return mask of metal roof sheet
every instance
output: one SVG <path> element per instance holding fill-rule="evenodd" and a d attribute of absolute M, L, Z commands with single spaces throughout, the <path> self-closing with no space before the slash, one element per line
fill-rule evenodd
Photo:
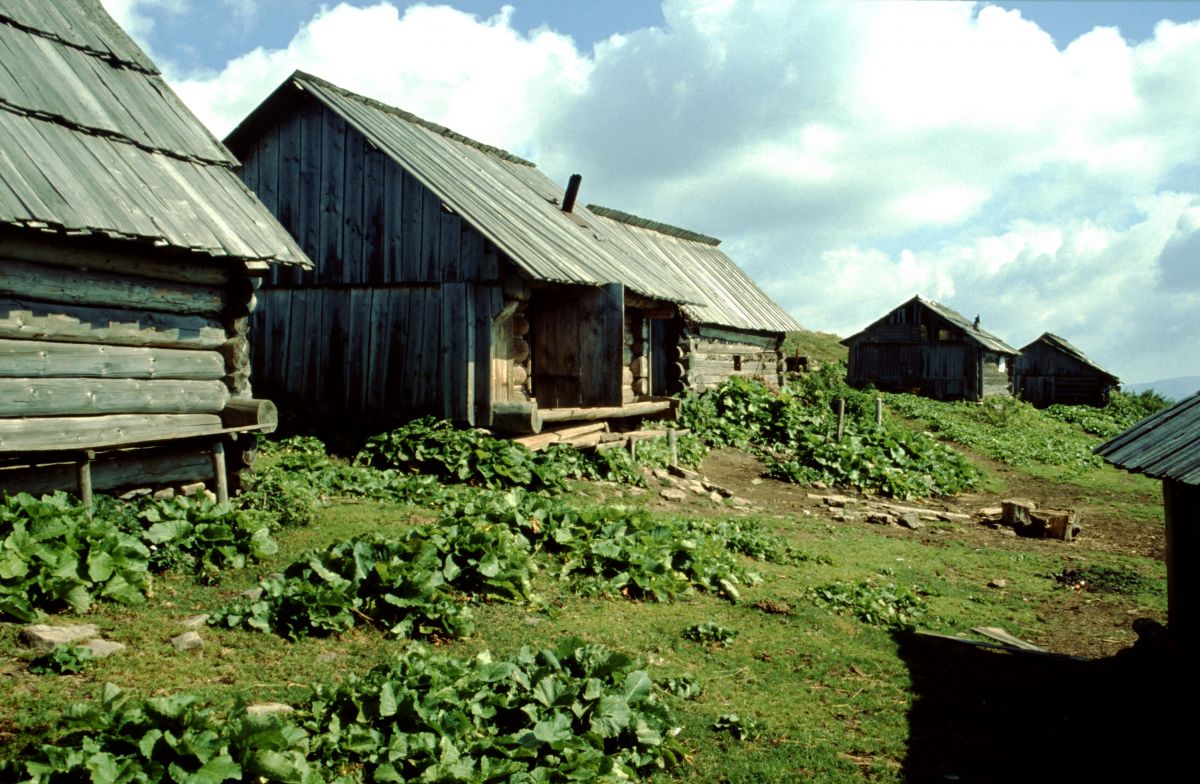
<path fill-rule="evenodd" d="M 1021 349 L 1022 354 L 1040 343 L 1042 343 L 1069 356 L 1099 372 L 1111 378 L 1115 382 L 1119 382 L 1119 378 L 1093 361 L 1080 350 L 1065 339 L 1050 332 L 1045 332 L 1038 338 Z"/>
<path fill-rule="evenodd" d="M 685 316 L 699 323 L 765 332 L 799 331 L 804 328 L 766 295 L 728 256 L 718 249 L 719 240 L 700 234 L 595 205 L 588 205 L 589 210 L 611 226 L 615 235 L 630 245 L 630 253 L 642 255 L 648 264 L 660 267 L 685 280 L 697 291 L 697 301 L 679 306 Z"/>
<path fill-rule="evenodd" d="M 293 84 L 331 109 L 420 181 L 531 276 L 538 280 L 594 286 L 617 282 L 642 295 L 677 302 L 690 302 L 700 295 L 670 271 L 646 266 L 640 257 L 630 257 L 625 246 L 615 241 L 606 225 L 585 208 L 577 205 L 573 213 L 585 225 L 581 226 L 559 209 L 563 191 L 529 162 L 500 149 L 480 143 L 404 111 L 348 91 L 303 72 L 295 72 L 280 90 L 256 109 L 226 140 L 235 150 L 248 141 L 247 135 L 281 106 L 287 84 Z"/>
<path fill-rule="evenodd" d="M 297 244 L 235 174 L 236 160 L 179 101 L 138 48 L 93 0 L 4 0 L 0 13 L 0 225 L 33 228 L 54 233 L 85 234 L 146 241 L 158 245 L 244 259 L 310 263 Z"/>
<path fill-rule="evenodd" d="M 1155 478 L 1175 480 L 1190 485 L 1200 485 L 1200 393 L 1197 393 L 1147 418 L 1123 433 L 1096 448 L 1095 452 L 1114 465 Z"/>

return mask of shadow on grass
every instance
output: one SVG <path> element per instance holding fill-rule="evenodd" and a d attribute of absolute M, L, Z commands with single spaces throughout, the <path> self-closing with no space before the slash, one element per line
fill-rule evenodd
<path fill-rule="evenodd" d="M 1167 781 L 1175 778 L 1191 756 L 1192 729 L 1190 697 L 1196 684 L 1195 672 L 1144 642 L 1107 659 L 1093 660 L 984 648 L 942 638 L 899 632 L 894 635 L 911 676 L 913 701 L 909 716 L 908 752 L 903 772 L 906 781 L 1041 782 Z"/>

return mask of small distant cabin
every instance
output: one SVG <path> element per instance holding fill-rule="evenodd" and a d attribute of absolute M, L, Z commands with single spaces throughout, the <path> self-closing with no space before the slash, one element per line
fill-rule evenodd
<path fill-rule="evenodd" d="M 0 491 L 75 490 L 86 499 L 92 491 L 206 482 L 221 495 L 254 450 L 253 430 L 271 430 L 276 416 L 271 402 L 252 397 L 247 335 L 256 284 L 273 264 L 307 266 L 305 254 L 236 176 L 237 161 L 180 102 L 147 57 L 94 0 L 41 0 L 5 4 L 0 11 L 0 49 L 4 54 L 0 93 Z"/>
<path fill-rule="evenodd" d="M 1143 420 L 1125 432 L 1097 448 L 1096 453 L 1115 466 L 1162 480 L 1166 530 L 1166 560 L 1168 584 L 1168 630 L 1194 663 L 1200 654 L 1200 571 L 1197 567 L 1200 556 L 1200 392 Z"/>
<path fill-rule="evenodd" d="M 677 394 L 687 389 L 701 392 L 735 376 L 757 379 L 772 387 L 782 386 L 785 367 L 780 349 L 787 332 L 803 330 L 802 326 L 779 306 L 720 248 L 718 239 L 609 208 L 589 204 L 589 210 L 610 225 L 614 235 L 630 244 L 629 254 L 646 258 L 646 263 L 674 271 L 680 279 L 687 280 L 697 289 L 694 301 L 649 311 L 646 338 L 649 365 L 646 388 L 653 394 Z"/>
<path fill-rule="evenodd" d="M 1040 408 L 1056 404 L 1104 407 L 1109 403 L 1112 391 L 1119 388 L 1120 379 L 1094 362 L 1081 351 L 1063 338 L 1047 331 L 1036 340 L 1021 349 L 1015 365 L 1014 383 L 1017 396 Z"/>
<path fill-rule="evenodd" d="M 364 423 L 427 414 L 502 431 L 535 432 L 543 422 L 645 416 L 669 410 L 671 402 L 662 396 L 683 380 L 669 375 L 684 328 L 680 307 L 710 303 L 683 260 L 656 257 L 624 235 L 623 223 L 577 203 L 581 180 L 576 174 L 564 191 L 525 159 L 297 71 L 227 136 L 226 143 L 243 162 L 242 176 L 314 261 L 312 271 L 278 270 L 266 278 L 252 327 L 254 375 L 258 386 L 296 410 L 325 412 Z M 673 322 L 661 336 L 654 324 Z M 663 348 L 658 356 L 652 348 L 657 334 Z"/>
<path fill-rule="evenodd" d="M 841 341 L 848 347 L 848 382 L 854 385 L 872 384 L 882 391 L 907 392 L 941 400 L 980 400 L 989 396 L 1011 395 L 1013 364 L 1018 352 L 979 326 L 979 319 L 970 320 L 945 305 L 917 296 L 894 309 L 861 331 Z"/>

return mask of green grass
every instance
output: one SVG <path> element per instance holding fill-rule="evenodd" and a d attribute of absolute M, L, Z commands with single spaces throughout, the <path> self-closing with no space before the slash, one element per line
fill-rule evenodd
<path fill-rule="evenodd" d="M 786 356 L 804 356 L 817 363 L 832 363 L 840 361 L 845 362 L 848 356 L 848 348 L 840 343 L 841 338 L 835 334 L 820 332 L 799 331 L 786 333 L 782 349 Z"/>
<path fill-rule="evenodd" d="M 1033 642 L 1056 632 L 1062 608 L 1085 603 L 1106 608 L 1112 617 L 1166 616 L 1165 567 L 1152 559 L 1068 548 L 1018 550 L 970 544 L 956 529 L 969 523 L 940 523 L 898 536 L 876 527 L 834 522 L 821 516 L 790 514 L 755 518 L 758 523 L 810 557 L 795 564 L 740 560 L 763 576 L 761 583 L 744 587 L 736 605 L 712 593 L 690 593 L 667 603 L 581 595 L 544 569 L 533 580 L 534 598 L 527 602 L 494 602 L 475 605 L 476 632 L 467 638 L 438 642 L 443 651 L 458 656 L 514 654 L 524 646 L 548 647 L 573 636 L 638 657 L 656 683 L 690 676 L 702 689 L 695 698 L 666 697 L 678 716 L 686 763 L 655 780 L 688 782 L 902 781 L 913 746 L 914 676 L 896 631 L 813 601 L 814 588 L 861 585 L 865 594 L 901 592 L 920 604 L 917 627 L 945 635 L 967 635 L 972 626 L 998 626 Z M 279 552 L 265 561 L 221 573 L 213 584 L 202 585 L 186 574 L 156 575 L 148 603 L 136 607 L 99 603 L 86 616 L 57 615 L 53 623 L 96 622 L 105 637 L 127 644 L 127 650 L 72 675 L 34 675 L 26 669 L 35 654 L 16 645 L 18 626 L 0 623 L 0 757 L 10 757 L 30 743 L 55 740 L 63 731 L 62 716 L 72 702 L 96 698 L 106 682 L 142 698 L 188 692 L 226 712 L 238 702 L 300 701 L 311 684 L 339 683 L 386 660 L 405 646 L 365 624 L 333 637 L 288 641 L 274 635 L 239 629 L 201 628 L 206 645 L 197 651 L 177 652 L 170 643 L 187 617 L 212 612 L 266 575 L 282 570 L 304 553 L 369 533 L 405 530 L 438 517 L 433 509 L 395 502 L 337 499 L 320 508 L 312 525 L 278 531 Z M 1070 483 L 1087 503 L 1106 506 L 1142 526 L 1162 525 L 1158 484 L 1095 464 L 1065 465 L 1031 460 L 985 475 L 983 488 L 995 491 L 1024 476 Z M 1048 421 L 1021 408 L 1001 413 L 919 403 L 903 411 L 926 426 L 936 420 L 942 433 L 957 426 L 980 452 L 1018 420 L 1026 432 L 1053 432 L 1083 444 L 1099 441 L 1069 423 Z M 576 483 L 566 499 L 581 508 L 617 503 L 650 508 L 657 492 L 597 483 Z M 1053 578 L 1068 568 L 1121 577 L 1122 591 L 1081 594 Z M 710 623 L 734 633 L 724 646 L 685 638 L 687 629 Z M 713 726 L 733 714 L 754 731 L 744 740 Z M 1004 588 L 988 586 L 1002 577 Z"/>

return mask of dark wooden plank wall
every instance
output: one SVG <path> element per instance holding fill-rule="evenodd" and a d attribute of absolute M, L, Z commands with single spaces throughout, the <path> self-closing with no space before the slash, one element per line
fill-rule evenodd
<path fill-rule="evenodd" d="M 1036 343 L 1023 351 L 1017 362 L 1014 384 L 1020 397 L 1039 408 L 1054 404 L 1103 406 L 1107 404 L 1111 389 L 1116 386 L 1110 377 L 1081 361 L 1042 343 Z"/>
<path fill-rule="evenodd" d="M 490 373 L 476 370 L 491 365 L 492 319 L 504 305 L 498 288 L 501 253 L 422 184 L 338 116 L 311 100 L 262 135 L 244 162 L 242 177 L 314 260 L 314 272 L 273 272 L 260 293 L 252 327 L 255 383 L 282 400 L 357 414 L 433 414 L 473 423 L 490 419 Z"/>

